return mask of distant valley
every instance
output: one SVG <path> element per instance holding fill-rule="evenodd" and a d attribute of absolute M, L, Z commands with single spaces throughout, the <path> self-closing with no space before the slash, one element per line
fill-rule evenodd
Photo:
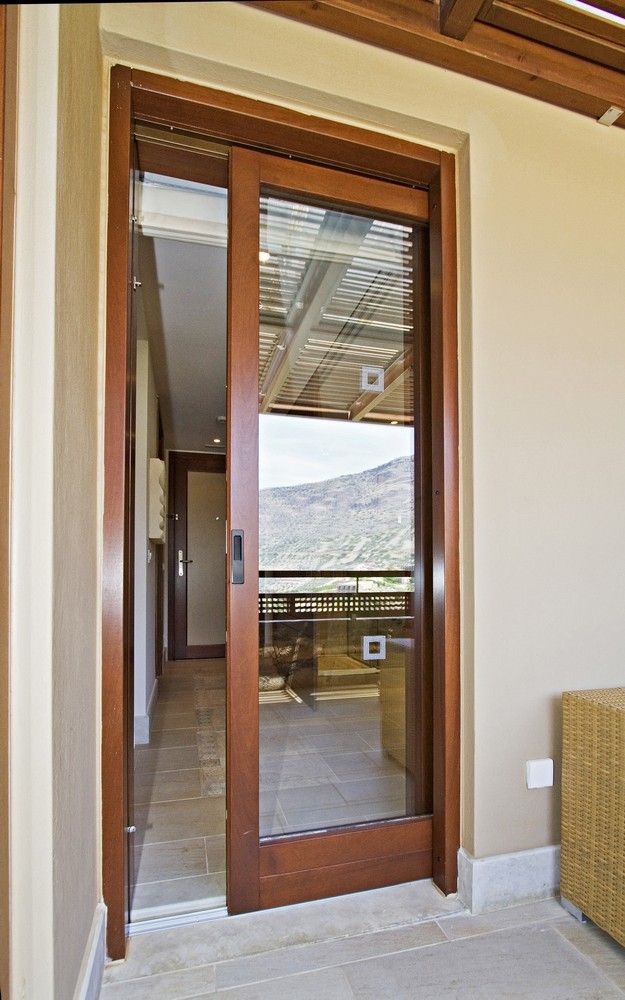
<path fill-rule="evenodd" d="M 265 489 L 260 492 L 260 569 L 408 569 L 414 562 L 414 466 L 412 457 L 403 457 L 372 469 L 319 482 Z M 312 588 L 309 581 L 272 579 L 267 591 L 284 591 L 336 589 L 335 581 L 321 580 Z M 376 585 L 382 588 L 388 586 L 381 578 Z"/>

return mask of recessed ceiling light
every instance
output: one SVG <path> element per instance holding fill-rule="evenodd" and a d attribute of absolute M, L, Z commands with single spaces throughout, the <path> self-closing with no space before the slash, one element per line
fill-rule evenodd
<path fill-rule="evenodd" d="M 271 257 L 270 253 L 267 251 L 260 251 L 259 254 L 259 262 L 261 263 L 265 263 L 269 261 Z"/>

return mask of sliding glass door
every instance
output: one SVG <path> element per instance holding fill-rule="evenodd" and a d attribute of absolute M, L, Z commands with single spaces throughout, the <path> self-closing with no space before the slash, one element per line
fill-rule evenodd
<path fill-rule="evenodd" d="M 235 912 L 424 877 L 431 874 L 432 724 L 429 567 L 430 563 L 429 455 L 428 341 L 427 196 L 421 191 L 235 148 L 231 166 L 229 505 L 230 554 L 228 667 L 229 671 L 229 907 Z"/>

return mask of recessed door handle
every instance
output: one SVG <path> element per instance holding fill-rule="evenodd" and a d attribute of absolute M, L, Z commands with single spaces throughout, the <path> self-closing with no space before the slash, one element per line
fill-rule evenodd
<path fill-rule="evenodd" d="M 234 529 L 231 531 L 230 544 L 231 578 L 231 584 L 244 584 L 244 531 L 240 529 Z"/>

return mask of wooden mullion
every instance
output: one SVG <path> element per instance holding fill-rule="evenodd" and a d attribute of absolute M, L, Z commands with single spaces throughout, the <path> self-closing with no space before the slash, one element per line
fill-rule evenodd
<path fill-rule="evenodd" d="M 258 624 L 258 481 L 259 289 L 260 175 L 258 154 L 235 147 L 230 159 L 228 282 L 228 338 L 227 519 L 228 537 L 232 530 L 244 530 L 245 579 L 242 584 L 227 583 L 227 792 L 227 895 L 229 912 L 239 913 L 257 909 L 259 905 L 259 709 L 258 685 L 259 639 Z"/>

